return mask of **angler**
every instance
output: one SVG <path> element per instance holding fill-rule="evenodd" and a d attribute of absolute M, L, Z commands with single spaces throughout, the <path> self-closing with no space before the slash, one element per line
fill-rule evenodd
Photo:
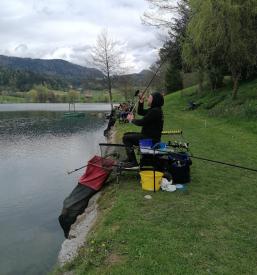
<path fill-rule="evenodd" d="M 128 157 L 126 166 L 131 167 L 138 166 L 133 146 L 139 146 L 139 140 L 146 139 L 152 139 L 154 145 L 160 141 L 163 128 L 163 114 L 162 107 L 164 104 L 164 99 L 162 93 L 156 92 L 148 96 L 147 102 L 149 109 L 144 109 L 144 95 L 140 94 L 139 95 L 138 114 L 144 117 L 140 119 L 135 119 L 133 113 L 131 113 L 126 117 L 130 122 L 138 126 L 142 126 L 141 133 L 137 132 L 128 132 L 124 134 L 123 138 L 123 142 L 126 147 L 127 151 L 127 157 Z"/>

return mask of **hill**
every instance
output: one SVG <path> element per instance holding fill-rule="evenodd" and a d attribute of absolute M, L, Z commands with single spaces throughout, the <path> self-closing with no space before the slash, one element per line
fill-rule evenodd
<path fill-rule="evenodd" d="M 106 88 L 106 85 L 103 73 L 97 69 L 85 67 L 78 65 L 59 59 L 48 60 L 27 58 L 11 57 L 0 55 L 0 89 L 2 90 L 21 91 L 22 92 L 30 90 L 35 85 L 46 84 L 49 88 L 56 89 L 67 90 L 71 85 L 76 88 L 89 89 L 93 89 L 93 90 Z M 128 82 L 133 87 L 140 87 L 145 85 L 147 77 L 150 72 L 145 70 L 139 73 L 117 76 L 113 77 L 113 87 L 117 88 L 122 87 Z"/>
<path fill-rule="evenodd" d="M 15 57 L 11 57 L 0 55 L 0 66 L 14 70 L 28 71 L 44 75 L 54 76 L 67 79 L 90 79 L 103 78 L 103 74 L 98 70 L 93 68 L 89 68 L 78 65 L 59 59 L 46 60 L 42 59 L 23 58 Z"/>

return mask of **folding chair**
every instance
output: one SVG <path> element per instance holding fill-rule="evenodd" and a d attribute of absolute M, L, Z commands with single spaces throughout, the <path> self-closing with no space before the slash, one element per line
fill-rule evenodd
<path fill-rule="evenodd" d="M 102 159 L 103 158 L 112 158 L 115 162 L 114 167 L 115 167 L 114 171 L 115 171 L 117 183 L 119 183 L 119 179 L 123 171 L 130 172 L 139 172 L 139 168 L 137 169 L 129 169 L 124 167 L 125 161 L 127 158 L 126 146 L 123 144 L 122 144 L 101 143 L 99 145 Z"/>

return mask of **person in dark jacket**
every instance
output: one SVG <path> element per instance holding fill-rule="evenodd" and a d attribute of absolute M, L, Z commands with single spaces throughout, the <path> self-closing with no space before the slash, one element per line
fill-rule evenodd
<path fill-rule="evenodd" d="M 144 117 L 140 119 L 135 119 L 133 114 L 128 114 L 127 118 L 130 122 L 138 126 L 142 126 L 141 133 L 137 132 L 128 132 L 124 134 L 123 138 L 123 142 L 126 147 L 128 159 L 126 165 L 128 167 L 133 167 L 138 165 L 135 154 L 133 149 L 133 145 L 138 146 L 139 144 L 139 140 L 144 139 L 152 139 L 154 144 L 161 140 L 161 135 L 163 128 L 163 116 L 162 107 L 164 103 L 164 99 L 162 94 L 158 92 L 150 94 L 147 100 L 147 103 L 150 108 L 148 109 L 144 109 L 144 98 L 139 94 L 138 114 Z"/>

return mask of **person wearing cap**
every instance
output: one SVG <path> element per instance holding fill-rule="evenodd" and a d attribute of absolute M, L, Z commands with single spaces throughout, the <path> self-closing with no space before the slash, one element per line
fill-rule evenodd
<path fill-rule="evenodd" d="M 139 144 L 139 140 L 144 139 L 152 139 L 153 143 L 154 144 L 161 141 L 161 135 L 163 128 L 163 116 L 162 107 L 164 104 L 164 99 L 162 93 L 156 92 L 149 95 L 147 101 L 148 109 L 144 109 L 144 98 L 140 93 L 139 95 L 138 114 L 144 117 L 139 119 L 135 119 L 133 114 L 131 112 L 127 117 L 128 121 L 138 126 L 142 127 L 141 133 L 137 132 L 128 132 L 124 134 L 123 138 L 123 142 L 126 147 L 127 154 L 128 158 L 127 160 L 126 167 L 133 167 L 138 166 L 134 150 L 133 149 L 133 145 L 138 146 Z"/>

